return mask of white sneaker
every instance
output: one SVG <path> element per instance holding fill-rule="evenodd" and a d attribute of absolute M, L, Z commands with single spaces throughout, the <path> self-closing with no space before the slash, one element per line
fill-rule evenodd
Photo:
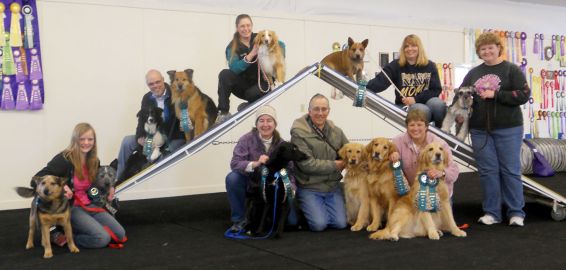
<path fill-rule="evenodd" d="M 481 217 L 478 219 L 478 223 L 480 223 L 486 225 L 492 225 L 501 222 L 496 221 L 496 220 L 492 215 L 486 214 L 485 215 Z"/>
<path fill-rule="evenodd" d="M 523 227 L 524 225 L 524 218 L 519 216 L 514 216 L 510 218 L 509 224 L 510 226 L 514 226 Z"/>

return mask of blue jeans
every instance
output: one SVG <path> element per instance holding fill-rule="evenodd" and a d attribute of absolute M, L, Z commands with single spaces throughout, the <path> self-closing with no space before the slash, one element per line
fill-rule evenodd
<path fill-rule="evenodd" d="M 435 122 L 435 127 L 440 128 L 446 113 L 447 109 L 446 103 L 438 97 L 435 97 L 428 100 L 426 104 L 416 103 L 410 106 L 408 110 L 418 109 L 422 111 L 427 115 L 427 120 Z"/>
<path fill-rule="evenodd" d="M 125 168 L 127 160 L 134 151 L 139 147 L 142 147 L 137 142 L 135 135 L 128 135 L 123 138 L 118 156 L 117 174 L 118 178 L 123 172 Z M 173 152 L 174 151 L 179 148 L 185 144 L 185 140 L 181 139 L 176 139 L 169 142 L 169 150 Z"/>
<path fill-rule="evenodd" d="M 246 192 L 247 186 L 248 176 L 236 171 L 231 171 L 226 177 L 225 181 L 227 193 L 231 211 L 231 221 L 234 223 L 240 222 L 246 218 Z M 290 225 L 296 225 L 298 221 L 295 205 L 293 203 L 290 208 L 286 223 Z"/>
<path fill-rule="evenodd" d="M 342 229 L 347 226 L 346 213 L 344 198 L 342 191 L 339 184 L 334 191 L 328 192 L 319 192 L 302 188 L 298 188 L 297 194 L 297 198 L 302 211 L 308 223 L 310 230 L 315 231 L 322 231 L 329 227 L 338 229 Z"/>
<path fill-rule="evenodd" d="M 521 176 L 521 169 L 520 154 L 523 132 L 523 126 L 509 128 L 497 129 L 488 133 L 483 130 L 471 129 L 470 131 L 472 144 L 483 191 L 483 201 L 482 205 L 484 213 L 492 215 L 497 221 L 502 222 L 502 201 L 507 207 L 507 217 L 509 218 L 514 216 L 525 217 L 525 212 L 522 210 L 525 204 Z"/>
<path fill-rule="evenodd" d="M 104 228 L 106 225 L 119 239 L 123 239 L 126 235 L 124 229 L 113 216 L 106 212 L 88 212 L 79 206 L 73 206 L 71 210 L 71 222 L 74 240 L 77 245 L 84 248 L 100 248 L 108 246 L 112 238 Z M 94 205 L 90 205 L 87 207 L 97 207 Z"/>

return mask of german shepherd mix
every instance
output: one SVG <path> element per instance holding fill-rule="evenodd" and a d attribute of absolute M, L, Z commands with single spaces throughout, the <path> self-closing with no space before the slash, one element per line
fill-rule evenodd
<path fill-rule="evenodd" d="M 216 106 L 211 98 L 205 94 L 201 92 L 199 88 L 194 85 L 193 78 L 193 69 L 187 69 L 183 71 L 176 71 L 172 70 L 167 72 L 170 77 L 172 93 L 172 102 L 175 107 L 175 112 L 177 117 L 181 122 L 182 128 L 185 133 L 185 138 L 187 142 L 203 133 L 210 128 L 216 119 L 218 111 Z M 188 114 L 188 120 L 190 120 L 189 130 L 185 130 L 183 126 L 183 109 L 187 108 Z"/>
<path fill-rule="evenodd" d="M 262 175 L 261 169 L 255 170 L 251 178 L 251 183 L 248 183 L 247 198 L 246 200 L 248 225 L 245 229 L 251 234 L 258 237 L 279 237 L 282 235 L 286 221 L 294 195 L 288 193 L 282 179 L 282 175 L 276 176 L 276 173 L 280 173 L 282 169 L 288 167 L 289 162 L 305 160 L 308 156 L 299 150 L 295 145 L 289 142 L 282 142 L 270 155 L 269 160 L 265 163 L 266 175 Z M 262 190 L 260 182 L 265 176 L 265 190 Z"/>
<path fill-rule="evenodd" d="M 31 178 L 35 185 L 35 189 L 23 187 L 17 187 L 16 192 L 21 196 L 27 198 L 34 197 L 31 204 L 29 222 L 29 229 L 26 249 L 30 249 L 34 247 L 33 241 L 36 228 L 37 221 L 39 221 L 41 228 L 41 242 L 44 248 L 44 258 L 50 258 L 53 256 L 50 239 L 50 227 L 57 225 L 63 226 L 69 249 L 73 253 L 78 253 L 79 250 L 75 244 L 73 238 L 70 217 L 70 204 L 68 200 L 64 195 L 64 191 L 63 187 L 66 179 L 61 177 L 48 175 L 44 176 Z"/>
<path fill-rule="evenodd" d="M 363 60 L 365 55 L 365 50 L 368 44 L 368 39 L 363 40 L 361 43 L 355 42 L 352 38 L 348 37 L 348 48 L 344 50 L 332 53 L 323 58 L 322 63 L 338 72 L 347 76 L 352 80 L 356 81 L 361 79 L 364 66 Z M 354 79 L 354 75 L 356 76 Z"/>

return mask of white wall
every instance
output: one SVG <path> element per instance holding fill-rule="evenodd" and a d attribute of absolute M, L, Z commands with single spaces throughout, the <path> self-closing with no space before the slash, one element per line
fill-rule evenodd
<path fill-rule="evenodd" d="M 370 62 L 365 65 L 371 75 L 376 69 L 378 52 L 397 52 L 402 38 L 408 33 L 416 33 L 422 38 L 430 58 L 437 62 L 464 63 L 463 27 L 486 27 L 492 23 L 494 28 L 512 28 L 519 24 L 519 19 L 509 13 L 530 14 L 530 6 L 483 3 L 477 6 L 470 1 L 453 1 L 446 5 L 447 11 L 440 12 L 433 1 L 358 1 L 354 3 L 339 1 L 248 1 L 253 5 L 246 5 L 241 1 L 190 1 L 168 0 L 124 1 L 94 0 L 38 1 L 38 6 L 46 97 L 44 110 L 36 112 L 0 112 L 2 127 L 0 166 L 3 178 L 0 182 L 0 210 L 28 207 L 29 200 L 20 199 L 11 188 L 28 185 L 30 177 L 46 164 L 52 156 L 66 147 L 75 124 L 83 121 L 91 123 L 97 131 L 99 151 L 102 164 L 107 164 L 116 157 L 122 136 L 134 133 L 141 96 L 148 91 L 144 81 L 145 71 L 155 67 L 165 74 L 166 70 L 191 68 L 195 70 L 194 80 L 201 90 L 217 101 L 217 74 L 225 65 L 223 51 L 233 33 L 235 15 L 248 12 L 254 18 L 254 30 L 274 29 L 287 44 L 287 73 L 289 78 L 305 66 L 316 62 L 331 51 L 331 44 L 336 41 L 344 43 L 349 35 L 358 40 L 369 38 Z M 219 139 L 220 144 L 212 145 L 151 180 L 123 194 L 121 199 L 136 199 L 224 191 L 224 175 L 229 171 L 229 162 L 235 141 L 253 125 L 249 119 Z M 393 137 L 397 132 L 362 109 L 352 108 L 352 100 L 331 101 L 332 110 L 330 118 L 343 128 L 351 139 L 368 139 L 375 136 Z M 288 130 L 293 120 L 303 114 L 307 98 L 318 92 L 329 94 L 330 87 L 312 75 L 272 103 L 279 113 L 279 128 L 284 138 L 289 138 Z M 547 26 L 545 17 L 537 21 L 525 16 L 520 23 L 532 22 L 525 27 L 537 30 Z M 564 9 L 539 7 L 537 14 L 564 13 Z M 465 17 L 474 13 L 490 15 L 480 20 Z M 486 7 L 497 7 L 497 15 L 482 11 Z M 232 97 L 232 108 L 236 107 L 241 100 Z M 564 22 L 553 22 L 553 26 L 564 28 Z M 383 95 L 391 99 L 394 92 L 388 91 Z M 242 6 L 252 6 L 243 11 Z"/>

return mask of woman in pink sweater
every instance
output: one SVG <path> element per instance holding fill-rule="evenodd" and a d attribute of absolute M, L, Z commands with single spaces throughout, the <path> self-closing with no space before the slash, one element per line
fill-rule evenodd
<path fill-rule="evenodd" d="M 407 130 L 406 132 L 395 137 L 393 141 L 397 148 L 398 152 L 395 152 L 390 155 L 390 161 L 395 162 L 402 159 L 402 169 L 410 185 L 414 182 L 417 172 L 417 158 L 421 150 L 428 144 L 434 141 L 439 142 L 448 153 L 448 167 L 443 171 L 432 169 L 427 172 L 429 178 L 437 178 L 445 176 L 445 182 L 448 187 L 451 197 L 453 192 L 453 186 L 459 174 L 459 169 L 456 163 L 454 162 L 450 148 L 446 142 L 432 133 L 428 132 L 428 123 L 426 114 L 419 110 L 412 110 L 408 112 L 405 122 Z"/>

